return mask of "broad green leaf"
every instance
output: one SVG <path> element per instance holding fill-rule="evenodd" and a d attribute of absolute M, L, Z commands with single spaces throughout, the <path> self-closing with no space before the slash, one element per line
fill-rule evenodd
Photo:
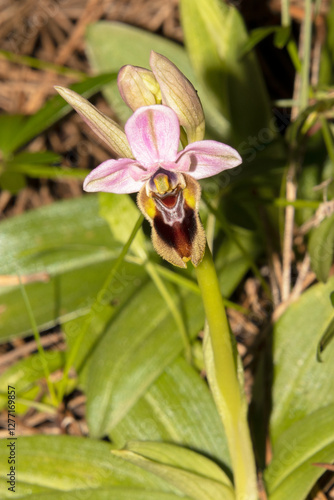
<path fill-rule="evenodd" d="M 241 281 L 243 277 L 250 268 L 250 264 L 257 258 L 261 250 L 258 237 L 255 232 L 238 228 L 238 231 L 234 231 L 235 239 L 226 238 L 218 250 L 215 260 L 221 290 L 223 297 L 229 297 Z M 246 250 L 246 255 L 241 249 L 236 240 L 238 241 L 242 248 Z"/>
<path fill-rule="evenodd" d="M 37 135 L 41 133 L 71 111 L 73 109 L 58 95 L 51 98 L 37 113 L 26 119 L 19 129 L 17 129 L 15 134 L 12 134 L 6 146 L 6 152 L 11 153 L 23 146 Z M 103 86 L 116 78 L 116 73 L 102 74 L 98 76 L 88 78 L 81 82 L 71 85 L 70 88 L 80 94 L 87 98 L 99 91 Z"/>
<path fill-rule="evenodd" d="M 124 450 L 120 451 L 114 450 L 113 454 L 120 457 L 126 461 L 138 466 L 144 470 L 151 472 L 164 480 L 195 500 L 209 500 L 219 498 L 230 500 L 235 498 L 232 487 L 224 482 L 223 483 L 214 479 L 206 477 L 202 474 L 195 473 L 191 470 L 187 470 L 186 468 L 168 464 L 156 457 L 152 460 L 144 457 L 142 455 L 131 450 Z M 193 459 L 195 463 L 197 458 L 193 452 Z"/>
<path fill-rule="evenodd" d="M 124 446 L 127 442 L 135 440 L 162 441 L 182 445 L 197 451 L 219 463 L 224 465 L 224 470 L 229 471 L 230 461 L 226 440 L 223 428 L 207 385 L 195 370 L 182 358 L 178 359 L 169 365 L 160 376 L 149 388 L 127 414 L 110 432 L 110 438 L 119 447 Z"/>
<path fill-rule="evenodd" d="M 291 305 L 274 326 L 273 339 L 273 361 L 274 365 L 272 398 L 273 406 L 270 425 L 271 438 L 275 447 L 282 433 L 292 425 L 318 409 L 328 405 L 334 403 L 334 394 L 332 386 L 334 375 L 334 365 L 331 361 L 334 354 L 334 343 L 331 343 L 323 354 L 323 363 L 317 362 L 317 345 L 334 318 L 334 310 L 330 298 L 332 292 L 334 288 L 334 278 L 330 278 L 326 284 L 317 284 L 301 296 L 299 300 Z"/>
<path fill-rule="evenodd" d="M 292 425 L 278 437 L 273 450 L 273 459 L 265 474 L 265 478 L 270 500 L 284 500 L 288 498 L 295 500 L 304 500 L 314 484 L 324 471 L 320 468 L 312 465 L 317 462 L 325 462 L 330 463 L 334 461 L 334 428 L 333 424 L 334 406 L 333 403 L 315 411 Z"/>
<path fill-rule="evenodd" d="M 111 454 L 111 445 L 91 439 L 66 436 L 47 436 L 40 435 L 31 437 L 21 437 L 16 441 L 17 463 L 17 489 L 21 495 L 44 494 L 67 491 L 72 493 L 72 498 L 80 497 L 86 490 L 119 486 L 125 488 L 134 488 L 145 491 L 155 491 L 176 493 L 176 489 L 170 486 L 164 481 L 152 474 L 125 462 Z M 1 498 L 13 498 L 13 493 L 7 489 L 6 476 L 8 472 L 7 453 L 2 453 L 0 459 L 0 492 Z"/>
<path fill-rule="evenodd" d="M 59 202 L 5 221 L 0 223 L 0 275 L 10 275 L 14 281 L 19 272 L 24 280 L 28 280 L 38 273 L 44 273 L 44 281 L 26 283 L 26 289 L 38 326 L 44 328 L 54 325 L 61 319 L 66 320 L 85 314 L 93 302 L 103 283 L 105 275 L 120 252 L 121 246 L 112 236 L 106 223 L 98 214 L 98 198 L 93 195 L 73 200 Z M 3 287 L 0 291 L 0 303 L 2 310 L 0 317 L 0 338 L 4 340 L 29 332 L 31 327 L 18 284 L 8 287 Z M 119 273 L 110 299 L 120 303 L 136 286 L 136 279 L 143 275 L 143 269 L 133 264 L 125 263 Z"/>
<path fill-rule="evenodd" d="M 329 324 L 318 344 L 317 353 L 317 357 L 318 361 L 322 361 L 322 354 L 323 352 L 334 338 L 334 318 Z M 333 291 L 331 295 L 331 299 L 333 302 Z"/>
<path fill-rule="evenodd" d="M 181 19 L 186 43 L 196 74 L 206 86 L 217 108 L 231 125 L 230 136 L 235 146 L 241 147 L 251 134 L 257 136 L 262 129 L 268 129 L 270 122 L 270 103 L 261 73 L 254 53 L 247 54 L 243 59 L 239 59 L 239 54 L 248 37 L 242 18 L 237 9 L 217 0 L 208 0 L 204 3 L 200 0 L 181 0 Z"/>
<path fill-rule="evenodd" d="M 39 354 L 33 354 L 28 357 L 21 360 L 12 365 L 0 375 L 0 410 L 6 407 L 8 402 L 7 393 L 8 386 L 15 386 L 16 396 L 20 397 L 25 393 L 39 380 L 44 377 L 45 373 L 41 359 Z M 45 358 L 47 362 L 50 373 L 52 373 L 63 366 L 64 360 L 64 353 L 57 351 L 45 351 Z"/>
<path fill-rule="evenodd" d="M 118 500 L 179 500 L 180 498 L 183 500 L 194 500 L 187 496 L 181 496 L 169 493 L 164 493 L 154 490 L 151 491 L 118 486 L 111 486 L 107 489 L 93 488 L 81 490 L 77 490 L 75 493 L 76 498 L 81 498 L 81 495 L 86 500 L 109 500 L 113 499 Z M 68 492 L 50 492 L 33 495 L 27 495 L 20 497 L 23 500 L 73 500 L 73 491 Z"/>
<path fill-rule="evenodd" d="M 333 216 L 328 217 L 321 222 L 319 226 L 313 229 L 310 235 L 308 249 L 310 255 L 312 268 L 316 274 L 319 281 L 326 282 L 328 278 L 333 259 L 334 249 L 334 214 Z"/>
<path fill-rule="evenodd" d="M 0 176 L 0 188 L 3 190 L 7 190 L 11 192 L 12 194 L 16 194 L 27 185 L 24 177 L 21 173 L 17 172 L 10 172 L 6 170 Z"/>
<path fill-rule="evenodd" d="M 125 306 L 115 318 L 105 332 L 99 344 L 92 355 L 87 384 L 87 418 L 92 435 L 97 436 L 102 436 L 110 433 L 113 428 L 125 415 L 163 371 L 183 350 L 183 343 L 169 310 L 154 284 L 150 282 L 142 287 L 140 291 L 129 299 Z M 203 323 L 203 313 L 200 297 L 183 290 L 177 295 L 171 286 L 166 286 L 178 307 L 182 307 L 184 317 L 189 337 L 193 338 L 197 335 Z"/>
<path fill-rule="evenodd" d="M 213 138 L 220 139 L 226 136 L 228 124 L 211 101 L 208 92 L 195 76 L 184 48 L 174 42 L 161 37 L 130 26 L 113 22 L 100 21 L 88 27 L 86 39 L 89 60 L 94 70 L 100 72 L 113 71 L 118 72 L 123 65 L 130 64 L 143 67 L 149 69 L 149 58 L 151 50 L 161 53 L 172 61 L 192 83 L 197 90 L 203 105 L 207 123 L 208 134 Z M 116 81 L 105 87 L 104 92 L 112 107 L 124 123 L 132 112 L 121 99 Z"/>
<path fill-rule="evenodd" d="M 11 151 L 11 150 L 8 146 L 13 139 L 17 134 L 21 127 L 25 117 L 21 115 L 0 115 L 0 149 L 3 154 L 7 156 Z"/>
<path fill-rule="evenodd" d="M 129 195 L 125 195 L 121 196 L 113 193 L 99 193 L 100 212 L 100 216 L 104 218 L 108 223 L 110 229 L 115 240 L 120 241 L 123 245 L 127 242 L 133 229 L 134 224 L 140 213 L 137 207 Z M 137 233 L 136 237 L 131 246 L 131 251 L 144 260 L 146 260 L 145 243 L 144 235 L 141 229 Z"/>
<path fill-rule="evenodd" d="M 177 445 L 164 443 L 143 441 L 139 441 L 137 442 L 130 442 L 126 447 L 126 449 L 151 460 L 153 460 L 162 464 L 173 466 L 219 482 L 225 484 L 230 488 L 232 485 L 230 479 L 216 463 L 204 456 L 189 449 Z"/>

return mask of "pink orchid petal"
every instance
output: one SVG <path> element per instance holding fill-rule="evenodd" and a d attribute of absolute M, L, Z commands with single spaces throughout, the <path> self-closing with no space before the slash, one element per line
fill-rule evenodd
<path fill-rule="evenodd" d="M 125 131 L 133 154 L 140 164 L 153 171 L 157 168 L 152 165 L 162 161 L 167 161 L 174 162 L 176 158 L 179 142 L 180 128 L 178 118 L 173 110 L 163 105 L 153 105 L 139 108 L 129 119 L 125 126 Z"/>
<path fill-rule="evenodd" d="M 188 172 L 194 179 L 200 179 L 212 176 L 217 174 L 224 170 L 236 167 L 243 161 L 237 151 L 231 147 L 219 142 L 210 140 L 205 140 L 203 141 L 195 142 L 190 144 L 182 151 L 178 155 L 176 162 L 178 167 L 177 170 L 181 172 Z"/>
<path fill-rule="evenodd" d="M 140 165 L 136 162 L 132 163 L 134 164 L 129 165 L 128 170 L 129 175 L 136 181 L 139 181 L 143 183 L 145 181 L 152 175 L 152 171 L 146 169 Z"/>
<path fill-rule="evenodd" d="M 132 193 L 139 191 L 144 182 L 135 180 L 130 174 L 130 170 L 136 165 L 138 165 L 136 161 L 126 158 L 122 158 L 117 160 L 107 160 L 90 172 L 90 173 L 85 179 L 83 186 L 84 190 L 90 192 L 98 192 L 98 191 L 115 193 L 119 194 Z"/>

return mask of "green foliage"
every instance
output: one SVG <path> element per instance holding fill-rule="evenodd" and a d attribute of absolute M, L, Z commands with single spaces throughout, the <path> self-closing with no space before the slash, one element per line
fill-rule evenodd
<path fill-rule="evenodd" d="M 199 0 L 181 0 L 181 15 L 187 48 L 197 75 L 209 90 L 211 99 L 224 117 L 230 123 L 229 139 L 232 144 L 240 147 L 240 143 L 246 140 L 250 134 L 256 134 L 263 128 L 269 128 L 270 114 L 270 105 L 263 79 L 254 54 L 250 53 L 243 58 L 239 59 L 240 49 L 245 43 L 248 37 L 243 21 L 237 9 L 216 0 L 204 3 Z"/>
<path fill-rule="evenodd" d="M 331 215 L 323 220 L 318 227 L 314 228 L 310 234 L 309 245 L 308 247 L 311 259 L 313 269 L 316 274 L 319 281 L 326 282 L 328 278 L 333 259 L 334 247 L 334 215 Z"/>
<path fill-rule="evenodd" d="M 222 388 L 225 383 L 233 392 L 231 381 L 225 378 L 225 351 L 215 352 L 206 334 L 204 352 L 211 392 L 206 381 L 189 361 L 187 346 L 196 359 L 205 323 L 204 311 L 193 269 L 172 269 L 157 260 L 138 211 L 132 197 L 105 193 L 57 203 L 1 222 L 0 243 L 0 274 L 11 282 L 0 289 L 0 340 L 4 342 L 30 335 L 34 321 L 40 331 L 60 324 L 65 333 L 67 349 L 63 352 L 34 353 L 12 365 L 0 375 L 0 409 L 7 407 L 7 385 L 16 386 L 17 414 L 24 414 L 30 406 L 51 413 L 59 410 L 47 395 L 37 400 L 45 373 L 64 369 L 64 379 L 54 386 L 59 401 L 77 386 L 87 395 L 88 439 L 63 436 L 19 437 L 19 498 L 65 500 L 82 495 L 87 499 L 154 500 L 237 499 L 234 448 L 230 454 L 231 426 L 221 423 L 226 411 Z M 277 132 L 262 74 L 252 48 L 271 34 L 276 48 L 286 47 L 298 70 L 307 66 L 296 57 L 296 45 L 287 18 L 282 25 L 260 28 L 248 35 L 238 10 L 220 1 L 181 0 L 181 16 L 187 51 L 178 44 L 130 26 L 102 21 L 89 26 L 87 33 L 87 55 L 98 76 L 84 78 L 70 88 L 88 98 L 101 89 L 122 123 L 131 115 L 117 91 L 116 73 L 124 63 L 149 68 L 149 54 L 152 49 L 170 58 L 193 83 L 203 103 L 207 125 L 206 138 L 226 141 L 238 147 L 244 161 L 241 167 L 202 182 L 204 202 L 199 210 L 212 242 L 220 290 L 225 299 L 240 289 L 248 272 L 261 284 L 266 305 L 270 301 L 268 257 L 278 254 L 286 206 L 294 206 L 297 226 L 308 222 L 319 206 L 322 193 L 312 191 L 315 185 L 333 176 L 334 146 L 332 125 L 333 107 L 333 5 L 326 20 L 328 32 L 321 54 L 320 86 L 311 90 L 305 74 L 301 73 L 302 87 L 313 101 L 306 106 L 294 101 L 298 114 L 285 133 L 285 147 Z M 333 275 L 334 217 L 330 210 L 320 224 L 312 228 L 306 246 L 318 281 L 293 302 L 286 304 L 286 312 L 273 324 L 272 347 L 261 352 L 259 373 L 254 392 L 255 411 L 250 413 L 251 426 L 255 431 L 255 449 L 260 461 L 269 500 L 304 500 L 324 470 L 312 464 L 334 461 L 333 409 L 334 343 Z M 60 158 L 52 152 L 27 152 L 21 148 L 71 111 L 60 96 L 54 96 L 34 117 L 0 116 L 0 187 L 18 193 L 28 177 L 86 176 L 86 171 L 62 169 Z M 268 404 L 263 390 L 271 372 L 269 433 L 272 446 L 272 463 L 265 463 L 265 424 L 259 420 Z M 285 184 L 292 161 L 297 163 L 298 199 L 285 199 Z M 0 497 L 12 497 L 6 486 L 7 456 L 1 453 Z M 33 316 L 28 313 L 17 278 L 20 274 Z M 298 270 L 304 249 L 298 244 L 293 250 Z M 242 385 L 242 369 L 233 350 L 239 377 Z M 241 397 L 240 414 L 246 415 L 246 401 Z M 238 427 L 238 437 L 246 443 L 244 428 Z M 330 185 L 327 192 L 331 208 L 333 191 Z M 77 376 L 68 377 L 73 365 Z M 235 390 L 225 405 L 235 400 Z M 197 366 L 203 366 L 202 352 Z M 112 444 L 100 440 L 108 437 Z"/>
<path fill-rule="evenodd" d="M 0 185 L 2 189 L 6 189 L 15 194 L 26 185 L 25 175 L 32 177 L 45 177 L 50 178 L 66 176 L 83 177 L 89 172 L 77 170 L 65 170 L 59 168 L 60 158 L 51 152 L 17 152 L 35 137 L 43 132 L 69 113 L 73 109 L 58 95 L 52 98 L 35 114 L 29 117 L 4 115 L 0 117 L 0 151 L 1 155 L 0 168 Z M 72 85 L 72 89 L 86 97 L 90 97 L 101 89 L 107 83 L 117 78 L 115 73 L 110 73 L 87 78 L 83 81 Z"/>
<path fill-rule="evenodd" d="M 192 83 L 200 95 L 206 117 L 208 134 L 221 141 L 226 134 L 228 124 L 208 95 L 208 90 L 196 77 L 186 52 L 181 46 L 158 36 L 132 27 L 117 23 L 101 21 L 90 26 L 87 31 L 87 42 L 88 56 L 95 71 L 104 72 L 118 71 L 121 66 L 128 64 L 149 68 L 149 57 L 151 50 L 162 54 L 174 62 Z M 105 96 L 123 123 L 130 115 L 130 110 L 121 99 L 115 82 L 104 87 Z M 118 47 L 122 47 L 121 52 Z"/>
<path fill-rule="evenodd" d="M 272 393 L 273 401 L 273 407 L 271 417 L 271 436 L 274 446 L 278 443 L 283 432 L 287 430 L 291 425 L 299 421 L 320 408 L 334 403 L 334 395 L 331 389 L 334 372 L 334 367 L 331 361 L 334 351 L 334 344 L 329 345 L 323 355 L 323 363 L 317 362 L 317 346 L 324 333 L 333 320 L 334 312 L 330 297 L 334 287 L 334 278 L 332 277 L 325 285 L 321 284 L 314 286 L 301 297 L 298 302 L 292 305 L 276 324 L 273 333 L 273 353 L 274 373 Z"/>

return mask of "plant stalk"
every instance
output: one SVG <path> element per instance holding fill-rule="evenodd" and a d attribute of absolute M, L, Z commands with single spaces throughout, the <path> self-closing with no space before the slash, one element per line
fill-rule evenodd
<path fill-rule="evenodd" d="M 256 480 L 255 462 L 247 419 L 247 404 L 243 393 L 243 389 L 238 378 L 239 369 L 238 356 L 234 339 L 231 334 L 228 321 L 223 303 L 218 280 L 211 253 L 207 246 L 203 261 L 196 269 L 197 279 L 202 295 L 209 331 L 204 340 L 204 356 L 209 384 L 219 413 L 226 432 L 233 469 L 237 500 L 254 500 L 258 498 Z"/>

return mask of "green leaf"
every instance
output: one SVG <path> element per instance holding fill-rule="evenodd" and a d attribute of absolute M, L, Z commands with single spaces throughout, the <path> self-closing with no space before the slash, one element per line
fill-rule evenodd
<path fill-rule="evenodd" d="M 11 160 L 11 164 L 50 164 L 59 163 L 61 159 L 61 156 L 51 151 L 44 151 L 32 152 L 24 151 L 15 155 Z"/>
<path fill-rule="evenodd" d="M 28 357 L 17 362 L 11 366 L 0 375 L 0 392 L 4 394 L 0 394 L 0 410 L 4 409 L 7 405 L 8 401 L 7 394 L 7 389 L 9 385 L 15 387 L 16 394 L 17 398 L 22 396 L 39 380 L 44 377 L 45 373 L 41 359 L 39 354 L 33 354 Z M 57 351 L 45 351 L 44 355 L 47 362 L 50 373 L 52 373 L 62 367 L 64 362 L 64 353 Z"/>
<path fill-rule="evenodd" d="M 18 272 L 27 281 L 40 273 L 44 274 L 44 281 L 26 283 L 26 289 L 39 328 L 49 327 L 61 320 L 68 320 L 86 313 L 103 284 L 104 278 L 121 249 L 121 245 L 112 236 L 106 223 L 98 214 L 98 197 L 94 195 L 61 202 L 0 222 L 0 275 L 10 275 L 14 279 Z M 2 310 L 0 317 L 0 339 L 5 340 L 29 332 L 31 328 L 18 284 L 8 287 L 2 287 L 0 291 L 0 303 Z M 126 262 L 118 277 L 117 286 L 109 299 L 121 303 L 136 285 L 136 280 L 145 273 L 140 267 Z M 119 287 L 124 280 L 127 286 Z M 126 282 L 127 276 L 131 276 L 131 280 Z"/>
<path fill-rule="evenodd" d="M 327 281 L 333 260 L 334 248 L 334 214 L 322 221 L 318 227 L 314 228 L 311 232 L 309 240 L 308 249 L 310 255 L 312 268 L 316 274 L 318 279 L 323 282 Z"/>
<path fill-rule="evenodd" d="M 257 28 L 251 31 L 247 40 L 241 48 L 240 57 L 242 57 L 252 50 L 252 49 L 271 34 L 279 32 L 283 28 L 280 26 L 269 26 Z"/>
<path fill-rule="evenodd" d="M 169 364 L 183 351 L 183 345 L 181 337 L 175 326 L 174 320 L 162 298 L 153 283 L 148 283 L 127 301 L 126 307 L 119 313 L 107 328 L 99 344 L 92 355 L 90 369 L 87 379 L 87 418 L 92 435 L 97 436 L 102 436 L 110 433 L 113 428 L 125 415 Z M 200 298 L 183 290 L 177 295 L 171 286 L 166 285 L 175 302 L 183 311 L 189 337 L 195 337 L 203 323 L 203 312 Z"/>
<path fill-rule="evenodd" d="M 207 467 L 216 465 L 202 456 L 187 450 L 157 443 L 151 443 L 143 446 L 139 443 L 138 445 L 130 446 L 130 449 L 119 451 L 113 451 L 114 454 L 135 465 L 164 479 L 170 484 L 176 487 L 184 494 L 188 495 L 195 500 L 209 500 L 217 498 L 223 498 L 227 500 L 232 500 L 235 498 L 231 483 L 225 475 L 217 480 L 217 471 L 215 468 L 215 478 L 209 471 L 209 477 L 205 475 L 204 471 L 199 472 L 200 466 L 204 464 Z M 188 468 L 187 466 L 191 456 L 192 466 Z M 159 456 L 158 451 L 162 451 L 163 457 Z M 185 458 L 185 463 L 181 458 Z M 166 451 L 168 455 L 166 460 Z"/>
<path fill-rule="evenodd" d="M 12 176 L 12 172 L 17 172 L 22 173 L 30 177 L 35 178 L 60 179 L 65 177 L 71 177 L 80 179 L 84 179 L 90 172 L 90 170 L 86 169 L 71 168 L 58 166 L 52 166 L 40 164 L 15 164 L 10 165 Z"/>
<path fill-rule="evenodd" d="M 153 442 L 145 442 L 140 441 L 136 442 L 130 442 L 126 447 L 126 449 L 151 460 L 167 465 L 173 466 L 219 482 L 225 484 L 229 487 L 232 487 L 230 479 L 217 464 L 206 457 L 189 449 L 172 444 Z"/>
<path fill-rule="evenodd" d="M 333 423 L 334 405 L 333 403 L 315 411 L 292 425 L 279 436 L 273 450 L 273 459 L 265 474 L 265 478 L 270 500 L 284 500 L 289 497 L 298 500 L 304 500 L 314 484 L 324 471 L 312 464 L 319 462 L 334 462 L 334 428 Z"/>
<path fill-rule="evenodd" d="M 275 325 L 273 335 L 274 371 L 273 378 L 273 407 L 270 425 L 270 430 L 272 441 L 275 446 L 279 439 L 281 434 L 293 424 L 304 418 L 311 413 L 334 402 L 334 393 L 332 389 L 332 382 L 334 375 L 334 365 L 331 361 L 334 354 L 334 343 L 328 346 L 323 356 L 323 363 L 317 362 L 317 348 L 320 340 L 334 318 L 334 310 L 330 300 L 330 296 L 334 288 L 334 278 L 330 278 L 326 285 L 320 284 L 314 286 L 302 295 L 298 301 L 292 304 Z"/>
<path fill-rule="evenodd" d="M 319 98 L 313 105 L 307 106 L 289 126 L 286 133 L 286 138 L 290 144 L 294 146 L 298 145 L 304 140 L 305 136 L 312 126 L 316 123 L 320 116 L 333 108 L 334 104 L 334 97 L 327 97 L 332 94 L 326 94 L 326 98 Z"/>
<path fill-rule="evenodd" d="M 2 190 L 7 190 L 11 192 L 12 194 L 16 194 L 27 185 L 24 177 L 21 173 L 5 171 L 5 172 L 1 174 L 0 179 L 0 186 Z"/>
<path fill-rule="evenodd" d="M 99 193 L 100 212 L 100 216 L 104 218 L 107 222 L 114 238 L 124 245 L 128 240 L 133 229 L 134 221 L 138 218 L 139 214 L 138 208 L 132 200 L 130 196 L 126 195 L 121 196 L 111 193 Z M 146 260 L 147 256 L 145 250 L 145 238 L 142 230 L 140 229 L 137 234 L 136 237 L 131 246 L 131 251 L 137 255 L 143 260 Z"/>
<path fill-rule="evenodd" d="M 260 70 L 254 54 L 249 52 L 241 61 L 238 56 L 248 37 L 242 18 L 237 9 L 217 0 L 209 0 L 204 3 L 200 0 L 181 0 L 181 18 L 187 47 L 196 73 L 209 91 L 212 100 L 224 117 L 231 124 L 230 136 L 234 146 L 243 147 L 249 135 L 257 135 L 262 129 L 270 127 L 270 103 Z M 271 126 L 273 137 L 275 132 Z"/>
<path fill-rule="evenodd" d="M 328 326 L 325 332 L 320 340 L 318 344 L 317 351 L 317 357 L 318 361 L 322 361 L 321 355 L 333 339 L 334 335 L 334 319 L 333 319 Z M 334 296 L 332 292 L 331 297 Z"/>
<path fill-rule="evenodd" d="M 19 465 L 17 475 L 17 488 L 22 496 L 36 495 L 40 493 L 48 494 L 65 491 L 71 492 L 73 498 L 99 487 L 104 488 L 114 487 L 133 488 L 144 491 L 154 491 L 175 493 L 176 489 L 170 486 L 164 481 L 154 475 L 128 463 L 111 454 L 111 445 L 90 439 L 66 436 L 46 436 L 40 435 L 31 437 L 20 437 L 16 444 L 16 452 Z M 2 453 L 0 460 L 0 494 L 2 498 L 12 498 L 14 492 L 8 491 L 7 476 L 9 469 L 7 461 L 8 453 Z M 108 498 L 119 498 L 115 495 Z"/>
<path fill-rule="evenodd" d="M 21 127 L 25 117 L 21 115 L 0 115 L 0 149 L 3 154 L 7 156 L 11 151 L 11 150 L 8 146 L 13 139 L 17 134 Z"/>
<path fill-rule="evenodd" d="M 122 24 L 113 22 L 102 21 L 89 26 L 86 35 L 86 42 L 89 60 L 95 71 L 101 72 L 112 71 L 118 72 L 123 65 L 129 64 L 149 68 L 149 58 L 151 50 L 162 54 L 172 61 L 191 82 L 197 90 L 202 103 L 207 121 L 207 128 L 209 136 L 216 139 L 221 139 L 226 136 L 228 124 L 211 101 L 208 93 L 196 77 L 183 47 L 176 43 L 143 30 Z M 105 87 L 104 94 L 123 123 L 129 118 L 131 111 L 125 104 L 119 94 L 116 81 Z"/>
<path fill-rule="evenodd" d="M 207 385 L 195 370 L 181 358 L 179 358 L 168 366 L 160 376 L 149 388 L 127 414 L 110 432 L 110 438 L 120 447 L 133 440 L 163 441 L 188 447 L 199 452 L 224 466 L 224 470 L 230 472 L 230 461 L 225 434 Z"/>
<path fill-rule="evenodd" d="M 180 498 L 183 500 L 194 500 L 189 497 L 167 493 L 163 493 L 155 490 L 154 491 L 142 490 L 117 486 L 112 486 L 107 489 L 93 488 L 76 491 L 76 496 L 83 495 L 85 500 L 108 500 L 112 499 L 123 500 L 179 500 Z M 49 492 L 45 494 L 30 495 L 19 497 L 24 500 L 73 500 L 73 491 L 68 492 Z"/>
<path fill-rule="evenodd" d="M 281 26 L 276 32 L 274 38 L 274 44 L 277 48 L 281 49 L 285 47 L 289 40 L 291 32 L 291 30 L 290 26 Z"/>
<path fill-rule="evenodd" d="M 16 133 L 11 135 L 6 146 L 6 152 L 9 153 L 13 152 L 21 147 L 55 123 L 71 111 L 73 109 L 58 95 L 53 97 L 36 113 L 25 120 Z M 71 85 L 70 88 L 80 94 L 87 98 L 100 90 L 103 86 L 116 78 L 115 72 L 110 74 L 103 74 L 86 79 L 82 82 Z"/>

